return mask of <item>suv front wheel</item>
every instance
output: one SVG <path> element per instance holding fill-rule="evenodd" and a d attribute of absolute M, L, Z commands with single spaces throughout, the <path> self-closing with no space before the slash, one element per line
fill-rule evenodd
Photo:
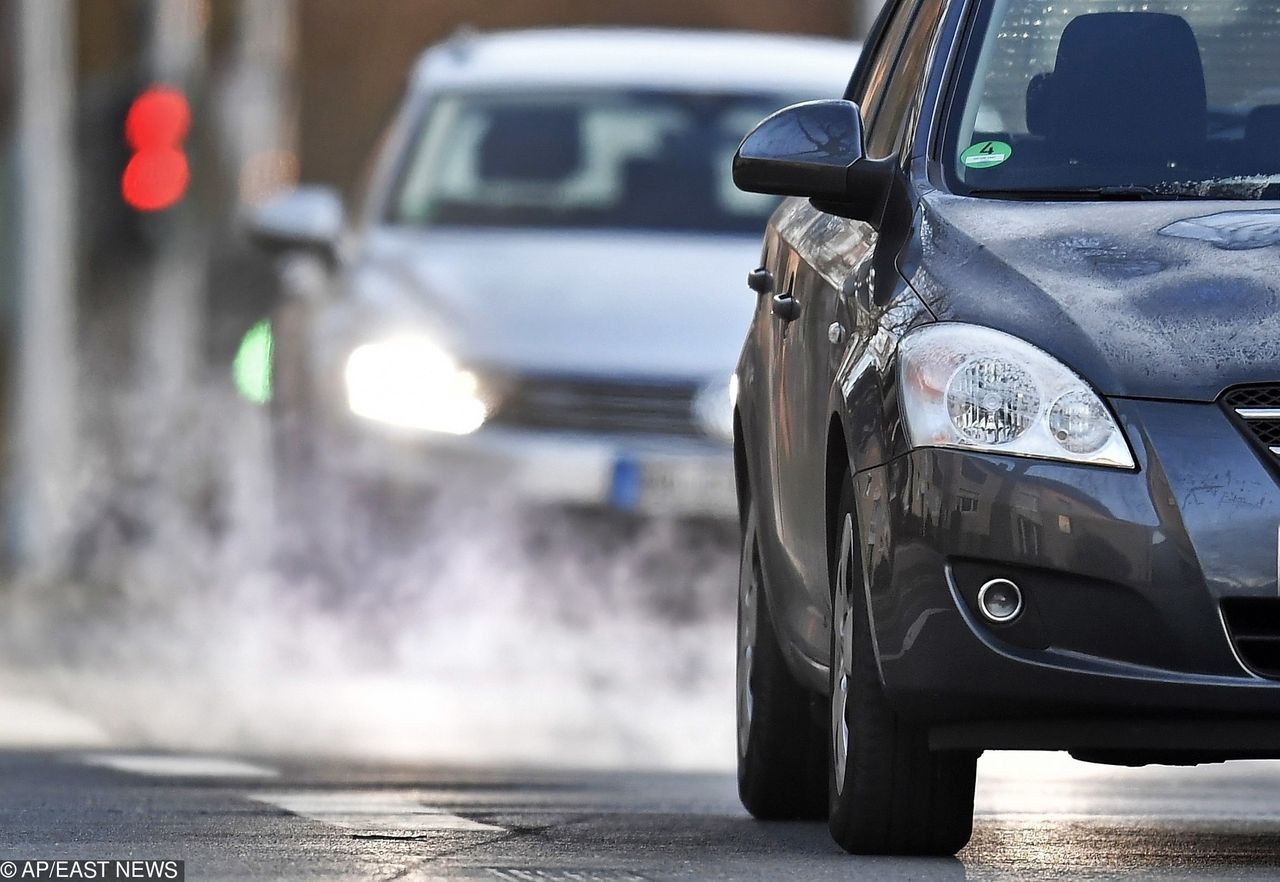
<path fill-rule="evenodd" d="M 932 752 L 928 746 L 926 730 L 897 715 L 885 700 L 872 644 L 851 478 L 844 478 L 832 544 L 831 578 L 833 591 L 829 789 L 831 834 L 841 847 L 854 854 L 954 855 L 971 837 L 977 754 Z"/>

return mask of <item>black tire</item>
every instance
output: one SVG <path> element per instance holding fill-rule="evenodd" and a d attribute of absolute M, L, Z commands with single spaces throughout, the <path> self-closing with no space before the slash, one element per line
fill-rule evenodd
<path fill-rule="evenodd" d="M 800 687 L 788 670 L 780 648 L 763 587 L 755 505 L 750 504 L 743 528 L 738 607 L 738 702 L 738 779 L 740 799 L 747 811 L 760 820 L 817 820 L 827 817 L 826 740 L 821 722 L 820 697 Z"/>
<path fill-rule="evenodd" d="M 849 853 L 873 855 L 953 855 L 969 842 L 972 828 L 977 753 L 937 753 L 929 750 L 926 730 L 897 715 L 885 699 L 872 644 L 865 594 L 852 481 L 846 474 L 834 523 L 830 570 L 833 596 L 829 754 L 830 830 L 835 841 Z"/>

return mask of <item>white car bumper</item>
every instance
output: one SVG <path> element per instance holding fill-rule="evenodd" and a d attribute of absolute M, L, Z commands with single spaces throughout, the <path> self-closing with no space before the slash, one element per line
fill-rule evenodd
<path fill-rule="evenodd" d="M 326 465 L 341 472 L 426 485 L 506 493 L 529 502 L 605 508 L 655 516 L 706 517 L 733 519 L 737 517 L 736 489 L 730 447 L 708 441 L 649 437 L 617 438 L 485 427 L 467 436 L 405 434 L 359 420 L 352 442 L 330 452 Z"/>

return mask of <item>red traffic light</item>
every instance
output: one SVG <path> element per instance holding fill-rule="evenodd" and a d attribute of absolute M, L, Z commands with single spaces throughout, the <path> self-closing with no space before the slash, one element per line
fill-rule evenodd
<path fill-rule="evenodd" d="M 141 211 L 159 211 L 176 204 L 184 195 L 189 179 L 189 170 L 186 158 L 182 151 L 171 148 L 153 148 L 138 152 L 131 158 L 123 174 L 121 186 L 124 200 L 132 207 Z"/>
<path fill-rule="evenodd" d="M 141 211 L 159 211 L 176 204 L 185 193 L 190 175 L 187 159 L 181 148 L 192 121 L 189 102 L 181 92 L 165 86 L 153 86 L 137 97 L 129 109 L 125 122 L 125 138 L 134 152 L 124 172 L 121 183 L 122 195 L 128 205 Z"/>
<path fill-rule="evenodd" d="M 190 107 L 184 95 L 175 89 L 162 86 L 155 86 L 146 90 L 134 100 L 126 116 L 125 133 L 128 144 L 137 151 L 155 148 L 178 148 L 189 129 L 191 118 Z"/>

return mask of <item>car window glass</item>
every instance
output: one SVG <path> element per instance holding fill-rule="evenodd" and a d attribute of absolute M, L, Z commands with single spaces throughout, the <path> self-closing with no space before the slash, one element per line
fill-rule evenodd
<path fill-rule="evenodd" d="M 451 94 L 440 97 L 422 124 L 424 134 L 411 149 L 407 169 L 391 200 L 391 221 L 417 225 L 565 228 L 616 228 L 757 234 L 778 200 L 739 191 L 731 180 L 731 158 L 745 131 L 761 119 L 799 96 L 598 90 L 576 93 Z"/>
<path fill-rule="evenodd" d="M 1120 188 L 1161 191 L 1182 197 L 1275 198 L 1280 184 L 1280 8 L 1274 0 L 1092 0 L 1087 4 L 1050 0 L 985 0 L 976 19 L 983 28 L 970 43 L 974 52 L 964 65 L 948 137 L 947 168 L 963 187 L 997 191 Z"/>
<path fill-rule="evenodd" d="M 942 12 L 943 0 L 924 0 L 918 6 L 892 74 L 889 78 L 877 113 L 868 130 L 867 153 L 874 158 L 887 157 L 896 151 L 901 131 L 912 105 L 922 78 L 935 31 Z"/>
<path fill-rule="evenodd" d="M 894 65 L 913 11 L 919 0 L 900 0 L 876 48 L 873 62 L 868 70 L 860 91 L 851 97 L 860 107 L 865 122 L 874 118 L 887 81 Z"/>

